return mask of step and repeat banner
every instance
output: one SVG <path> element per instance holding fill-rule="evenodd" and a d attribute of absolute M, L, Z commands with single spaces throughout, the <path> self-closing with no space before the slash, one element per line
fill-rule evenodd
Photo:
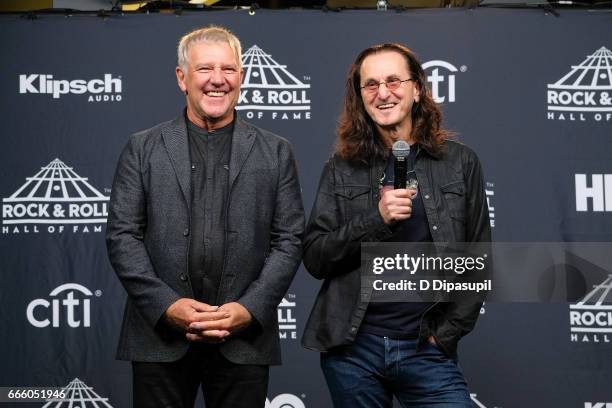
<path fill-rule="evenodd" d="M 130 407 L 131 395 L 131 364 L 113 359 L 126 296 L 106 257 L 104 235 L 113 171 L 128 135 L 179 115 L 185 104 L 174 75 L 177 39 L 192 29 L 214 24 L 226 25 L 242 39 L 246 71 L 239 105 L 239 115 L 290 140 L 296 152 L 306 209 L 310 209 L 322 166 L 332 151 L 336 121 L 341 108 L 346 73 L 358 52 L 374 43 L 401 42 L 413 49 L 424 63 L 432 93 L 444 110 L 446 127 L 478 153 L 484 166 L 491 223 L 496 242 L 612 242 L 612 13 L 564 10 L 557 17 L 541 10 L 445 9 L 398 13 L 369 11 L 330 13 L 314 11 L 259 11 L 251 17 L 246 11 L 111 16 L 43 15 L 28 20 L 15 15 L 0 16 L 0 104 L 2 137 L 0 187 L 2 203 L 0 249 L 2 285 L 0 291 L 0 387 L 35 386 L 66 387 L 62 401 L 12 404 L 22 407 Z M 608 278 L 575 303 L 485 303 L 476 330 L 460 344 L 460 362 L 470 385 L 475 408 L 541 407 L 589 408 L 612 406 L 612 278 Z M 300 347 L 300 336 L 320 284 L 302 268 L 277 310 L 285 365 L 272 369 L 268 408 L 323 408 L 332 407 L 316 354 Z"/>

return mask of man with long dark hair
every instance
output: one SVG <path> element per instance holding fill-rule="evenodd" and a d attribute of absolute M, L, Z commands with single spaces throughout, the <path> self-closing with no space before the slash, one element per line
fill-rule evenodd
<path fill-rule="evenodd" d="M 449 133 L 440 128 L 441 115 L 426 84 L 426 75 L 413 52 L 401 44 L 384 44 L 371 47 L 361 52 L 353 64 L 349 73 L 335 152 L 324 168 L 304 241 L 304 265 L 313 276 L 324 281 L 305 330 L 303 346 L 322 352 L 321 363 L 335 407 L 360 408 L 391 407 L 394 395 L 403 406 L 471 407 L 467 384 L 457 363 L 457 345 L 460 338 L 472 330 L 482 304 L 478 301 L 437 303 L 399 302 L 364 302 L 360 295 L 360 243 L 365 242 L 490 242 L 490 228 L 480 162 L 474 152 L 462 144 L 448 140 Z M 410 144 L 408 176 L 416 181 L 411 188 L 393 189 L 394 168 L 390 153 L 391 145 L 400 140 Z"/>

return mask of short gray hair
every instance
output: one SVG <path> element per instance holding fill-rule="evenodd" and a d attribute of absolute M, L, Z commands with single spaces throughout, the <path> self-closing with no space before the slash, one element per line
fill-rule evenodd
<path fill-rule="evenodd" d="M 183 36 L 180 40 L 177 51 L 178 65 L 184 72 L 187 68 L 188 58 L 188 53 L 191 46 L 193 44 L 201 42 L 220 43 L 227 43 L 234 53 L 238 64 L 238 68 L 241 69 L 241 45 L 239 39 L 230 31 L 224 27 L 211 25 L 211 26 L 204 28 L 195 30 Z"/>

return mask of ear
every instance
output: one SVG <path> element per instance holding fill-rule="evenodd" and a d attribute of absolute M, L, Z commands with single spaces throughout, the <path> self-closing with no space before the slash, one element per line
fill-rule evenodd
<path fill-rule="evenodd" d="M 185 83 L 185 74 L 180 67 L 177 66 L 175 70 L 178 85 L 182 92 L 185 93 L 187 92 L 187 87 Z"/>
<path fill-rule="evenodd" d="M 414 102 L 417 103 L 419 102 L 420 98 L 420 87 L 416 84 L 415 83 L 414 90 Z"/>
<path fill-rule="evenodd" d="M 244 77 L 244 69 L 241 69 L 239 75 L 240 82 L 238 83 L 242 84 Z"/>

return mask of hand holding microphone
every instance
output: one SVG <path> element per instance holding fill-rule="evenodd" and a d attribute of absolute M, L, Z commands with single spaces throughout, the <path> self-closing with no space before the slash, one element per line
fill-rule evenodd
<path fill-rule="evenodd" d="M 407 158 L 410 152 L 410 145 L 404 141 L 398 141 L 393 144 L 392 151 L 394 158 L 394 189 L 383 188 L 381 192 L 381 198 L 378 205 L 379 211 L 385 224 L 390 225 L 399 221 L 410 218 L 412 210 L 412 198 L 418 193 L 414 188 L 406 189 L 407 167 Z"/>

